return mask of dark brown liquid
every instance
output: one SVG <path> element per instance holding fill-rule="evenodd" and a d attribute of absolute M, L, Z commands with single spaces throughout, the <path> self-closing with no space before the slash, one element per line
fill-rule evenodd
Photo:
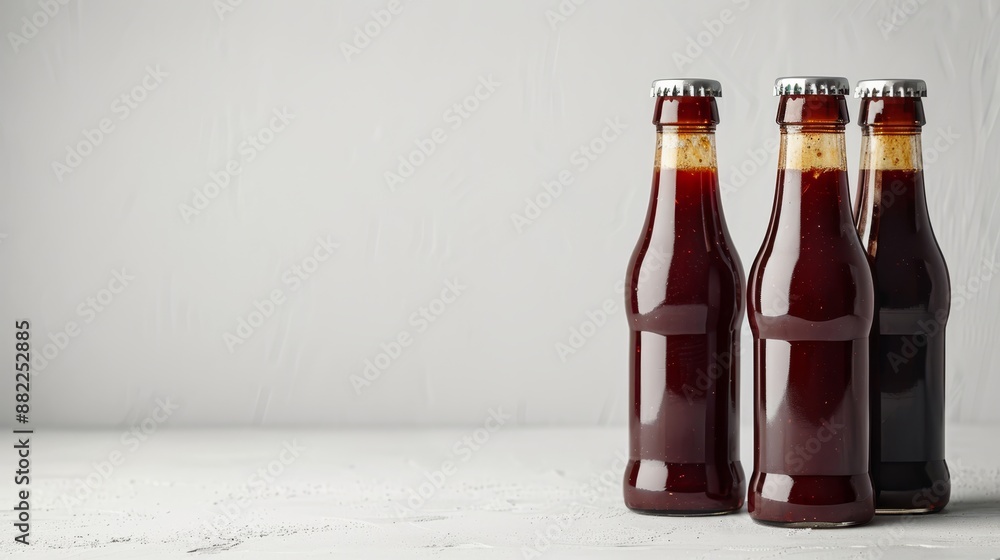
<path fill-rule="evenodd" d="M 868 522 L 875 514 L 868 462 L 868 336 L 872 318 L 872 281 L 868 263 L 853 226 L 845 171 L 835 169 L 811 170 L 779 169 L 776 198 L 767 236 L 750 275 L 748 290 L 750 321 L 755 341 L 755 433 L 754 474 L 750 484 L 748 508 L 754 520 L 780 524 L 815 526 L 856 524 Z"/>
<path fill-rule="evenodd" d="M 644 232 L 630 260 L 626 280 L 626 308 L 630 331 L 630 460 L 625 472 L 624 495 L 627 507 L 641 512 L 683 515 L 710 514 L 738 510 L 744 502 L 744 474 L 739 458 L 739 331 L 743 316 L 743 270 L 732 246 L 720 206 L 716 169 L 656 169 Z"/>
<path fill-rule="evenodd" d="M 924 193 L 923 172 L 918 170 L 875 170 L 863 169 L 861 173 L 857 214 L 862 239 L 870 254 L 875 280 L 878 317 L 871 336 L 874 383 L 879 396 L 880 421 L 874 426 L 880 445 L 873 450 L 876 504 L 879 511 L 939 511 L 950 499 L 950 478 L 944 455 L 945 381 L 945 328 L 950 307 L 950 283 L 946 265 L 930 225 Z"/>

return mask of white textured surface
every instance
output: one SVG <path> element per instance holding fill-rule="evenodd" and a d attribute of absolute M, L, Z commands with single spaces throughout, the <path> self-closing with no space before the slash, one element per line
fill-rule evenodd
<path fill-rule="evenodd" d="M 43 432 L 34 438 L 34 547 L 20 557 L 53 560 L 196 558 L 270 559 L 287 558 L 427 558 L 488 559 L 537 557 L 557 559 L 792 558 L 987 559 L 1000 557 L 1000 457 L 994 427 L 963 426 L 949 431 L 949 459 L 953 480 L 952 504 L 941 514 L 921 517 L 879 517 L 868 527 L 822 531 L 778 529 L 753 524 L 746 512 L 712 518 L 667 518 L 636 515 L 625 509 L 620 495 L 621 462 L 615 451 L 623 448 L 625 432 L 615 429 L 520 429 L 504 426 L 480 439 L 475 452 L 464 442 L 476 439 L 475 430 L 394 431 L 174 431 L 154 433 L 134 451 L 120 443 L 119 432 Z M 449 473 L 423 503 L 407 501 L 429 473 L 445 468 Z M 84 481 L 116 450 L 124 454 L 122 464 L 88 488 Z M 269 483 L 257 484 L 254 472 L 271 464 L 277 474 Z M 281 450 L 292 443 L 301 448 L 297 457 L 280 464 Z M 16 550 L 7 537 L 0 541 L 0 557 Z M 749 469 L 750 446 L 744 439 L 744 466 Z"/>
<path fill-rule="evenodd" d="M 1000 293 L 982 265 L 997 255 L 1000 160 L 1000 1 L 729 1 L 595 0 L 405 1 L 382 29 L 389 1 L 246 0 L 229 13 L 216 10 L 230 0 L 4 0 L 0 6 L 0 271 L 0 363 L 12 364 L 9 320 L 29 317 L 37 344 L 58 340 L 70 320 L 80 328 L 33 379 L 34 422 L 49 427 L 114 427 L 142 421 L 157 397 L 172 397 L 182 406 L 169 422 L 174 426 L 475 424 L 490 405 L 505 404 L 522 424 L 621 424 L 627 411 L 627 333 L 618 284 L 641 227 L 649 191 L 654 142 L 648 86 L 653 78 L 699 75 L 723 81 L 718 145 L 726 215 L 745 269 L 760 246 L 772 202 L 777 140 L 772 82 L 780 74 L 828 74 L 862 78 L 913 76 L 928 81 L 926 148 L 929 208 L 958 294 L 948 329 L 949 419 L 1000 421 L 999 330 Z M 277 288 L 285 298 L 270 317 L 230 354 L 223 337 Z M 246 165 L 188 224 L 180 211 L 233 158 Z M 350 380 L 401 334 L 412 342 L 360 396 Z M 52 167 L 106 118 L 113 128 L 73 171 L 58 176 Z M 391 191 L 384 176 L 421 142 L 444 139 L 410 177 Z M 239 147 L 246 137 L 261 132 L 282 107 L 295 116 L 251 162 Z M 307 279 L 296 285 L 282 279 L 328 236 L 340 246 Z M 562 176 L 563 192 L 519 233 L 511 218 Z M 79 311 L 123 266 L 135 279 L 98 312 Z M 589 336 L 582 347 L 561 359 L 557 349 L 580 325 Z M 454 303 L 438 306 L 433 302 L 453 277 L 466 287 Z M 358 53 L 345 57 L 344 49 L 366 25 L 378 34 Z M 852 123 L 847 142 L 852 184 L 858 167 L 859 130 Z M 22 33 L 23 17 L 47 22 L 15 49 L 8 33 Z M 579 150 L 603 136 L 607 149 L 591 161 Z M 432 323 L 412 314 L 432 305 L 444 313 Z M 464 119 L 451 107 L 466 100 L 477 108 Z M 592 331 L 587 320 L 609 308 L 608 320 Z M 8 406 L 12 384 L 2 383 L 0 402 Z M 119 99 L 138 86 L 134 108 Z M 744 414 L 751 393 L 744 375 Z M 45 17 L 40 1 L 59 10 Z"/>

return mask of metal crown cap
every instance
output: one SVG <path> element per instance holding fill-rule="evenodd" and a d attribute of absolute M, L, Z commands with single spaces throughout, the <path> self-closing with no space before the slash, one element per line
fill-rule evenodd
<path fill-rule="evenodd" d="M 843 77 L 809 76 L 796 76 L 792 77 L 780 77 L 775 80 L 774 91 L 774 96 L 789 95 L 845 95 L 850 93 L 850 85 L 847 79 Z"/>
<path fill-rule="evenodd" d="M 927 91 L 926 84 L 923 80 L 915 79 L 881 79 L 877 80 L 861 80 L 857 84 L 854 95 L 856 97 L 927 97 Z"/>
<path fill-rule="evenodd" d="M 680 79 L 662 79 L 653 81 L 651 89 L 651 97 L 680 96 L 711 97 L 721 97 L 722 93 L 722 88 L 720 82 L 709 79 L 684 78 Z"/>

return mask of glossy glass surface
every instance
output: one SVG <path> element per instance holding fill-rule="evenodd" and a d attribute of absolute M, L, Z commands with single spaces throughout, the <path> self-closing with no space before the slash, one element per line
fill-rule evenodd
<path fill-rule="evenodd" d="M 843 133 L 848 114 L 843 96 L 780 96 L 778 119 L 783 128 L 774 206 L 765 239 L 748 279 L 748 312 L 754 340 L 755 390 L 755 432 L 754 473 L 750 483 L 748 509 L 755 521 L 794 527 L 832 527 L 867 523 L 875 513 L 869 470 L 869 414 L 868 339 L 873 313 L 873 286 L 868 262 L 855 230 L 849 200 Z"/>
<path fill-rule="evenodd" d="M 744 273 L 731 243 L 720 204 L 713 131 L 718 118 L 714 99 L 693 97 L 658 98 L 654 121 L 658 126 L 657 158 L 646 222 L 626 272 L 626 309 L 630 332 L 630 458 L 624 477 L 624 496 L 627 507 L 640 512 L 670 515 L 709 515 L 739 510 L 744 502 L 745 480 L 739 457 L 739 331 L 743 316 Z M 689 150 L 683 154 L 669 152 L 678 149 Z"/>
<path fill-rule="evenodd" d="M 947 266 L 932 230 L 925 197 L 924 176 L 920 155 L 920 126 L 924 124 L 922 104 L 919 98 L 863 99 L 862 116 L 865 136 L 856 212 L 857 226 L 874 271 L 877 316 L 871 334 L 872 374 L 878 400 L 878 422 L 874 423 L 872 459 L 878 513 L 911 513 L 940 511 L 950 499 L 950 477 L 944 453 L 945 403 L 945 329 L 949 315 L 951 290 Z"/>

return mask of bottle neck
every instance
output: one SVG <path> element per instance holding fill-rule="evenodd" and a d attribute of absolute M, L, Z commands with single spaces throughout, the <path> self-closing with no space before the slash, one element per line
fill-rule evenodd
<path fill-rule="evenodd" d="M 801 238 L 819 235 L 840 238 L 847 232 L 853 235 L 853 218 L 849 202 L 844 125 L 805 126 L 784 124 L 781 128 L 781 139 L 779 155 L 776 213 L 778 221 L 782 226 L 778 232 L 791 228 Z"/>
<path fill-rule="evenodd" d="M 654 171 L 653 187 L 647 224 L 649 231 L 659 239 L 674 239 L 670 244 L 672 252 L 707 251 L 717 246 L 718 236 L 723 235 L 724 220 L 718 198 L 718 181 L 714 127 L 703 127 L 695 130 L 690 127 L 658 126 Z"/>
<path fill-rule="evenodd" d="M 652 236 L 660 239 L 675 252 L 681 251 L 712 250 L 724 229 L 724 221 L 717 198 L 718 182 L 715 140 L 715 128 L 719 121 L 717 105 L 714 97 L 684 96 L 663 96 L 656 99 L 652 123 L 656 126 L 656 149 L 652 192 L 647 220 L 647 230 Z M 674 239 L 669 244 L 665 239 Z"/>
<path fill-rule="evenodd" d="M 656 99 L 652 121 L 657 130 L 656 168 L 683 169 L 700 169 L 705 168 L 716 169 L 715 142 L 715 129 L 719 121 L 717 105 L 714 97 L 680 96 L 663 96 Z"/>
<path fill-rule="evenodd" d="M 920 131 L 926 120 L 920 97 L 882 97 L 862 99 L 859 121 L 863 130 L 860 178 L 856 208 L 858 230 L 870 254 L 874 254 L 880 229 L 911 233 L 930 232 L 924 189 Z"/>
<path fill-rule="evenodd" d="M 857 228 L 870 253 L 874 253 L 879 230 L 883 224 L 893 231 L 915 233 L 923 231 L 930 232 L 929 219 L 925 198 L 920 129 L 915 126 L 900 127 L 864 126 L 863 130 L 858 199 L 856 204 Z"/>
<path fill-rule="evenodd" d="M 844 95 L 781 95 L 776 120 L 780 126 L 781 134 L 777 202 L 781 206 L 774 208 L 786 225 L 798 224 L 794 227 L 803 238 L 814 234 L 841 237 L 844 228 L 853 229 L 853 218 L 850 207 L 846 171 L 845 126 L 850 120 Z"/>

